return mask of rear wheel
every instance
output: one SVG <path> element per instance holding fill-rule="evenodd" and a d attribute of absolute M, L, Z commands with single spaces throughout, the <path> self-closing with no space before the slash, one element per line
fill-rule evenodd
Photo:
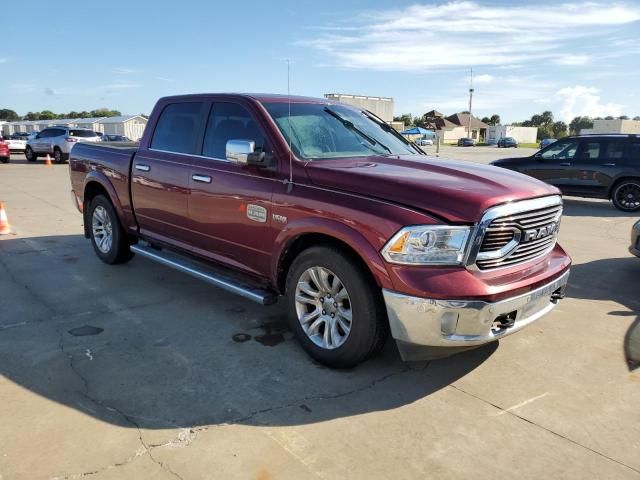
<path fill-rule="evenodd" d="M 10 157 L 0 157 L 0 162 L 3 163 L 9 163 L 10 159 Z"/>
<path fill-rule="evenodd" d="M 97 255 L 102 261 L 108 264 L 115 264 L 124 263 L 131 259 L 134 255 L 129 248 L 129 243 L 113 206 L 108 198 L 103 195 L 97 195 L 91 202 L 87 218 L 89 219 L 90 225 L 90 236 L 92 244 Z"/>
<path fill-rule="evenodd" d="M 37 155 L 32 149 L 29 145 L 25 149 L 25 156 L 28 162 L 35 162 L 37 159 Z"/>
<path fill-rule="evenodd" d="M 60 148 L 56 147 L 54 149 L 54 161 L 56 164 L 60 164 L 64 162 L 64 159 L 63 154 Z"/>
<path fill-rule="evenodd" d="M 379 288 L 367 274 L 360 265 L 335 247 L 312 247 L 302 252 L 294 261 L 288 273 L 286 286 L 289 323 L 303 347 L 313 358 L 326 365 L 337 368 L 348 368 L 357 365 L 377 351 L 384 343 L 388 329 L 384 307 Z"/>
<path fill-rule="evenodd" d="M 612 200 L 615 207 L 620 210 L 625 211 L 636 211 L 640 210 L 640 179 L 629 179 L 621 182 L 615 187 L 612 193 Z"/>

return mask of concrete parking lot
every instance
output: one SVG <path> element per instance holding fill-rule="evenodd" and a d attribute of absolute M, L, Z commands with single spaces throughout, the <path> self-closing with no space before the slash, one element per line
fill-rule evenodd
<path fill-rule="evenodd" d="M 227 479 L 260 479 L 571 478 L 640 479 L 640 373 L 630 358 L 630 338 L 637 338 L 640 321 L 640 260 L 628 254 L 629 232 L 638 215 L 622 214 L 605 201 L 566 199 L 560 238 L 575 261 L 567 297 L 552 313 L 529 328 L 494 345 L 438 361 L 404 365 L 391 342 L 379 356 L 350 371 L 333 371 L 311 361 L 285 328 L 282 306 L 261 307 L 141 258 L 117 267 L 101 264 L 82 235 L 82 219 L 70 202 L 67 165 L 29 164 L 16 155 L 12 163 L 0 166 L 0 195 L 16 234 L 0 238 L 0 479 Z M 531 154 L 535 150 L 444 147 L 440 155 L 485 162 L 503 156 Z"/>

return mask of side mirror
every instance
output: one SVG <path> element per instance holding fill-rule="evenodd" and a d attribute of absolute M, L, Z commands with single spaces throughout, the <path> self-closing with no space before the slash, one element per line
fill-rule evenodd
<path fill-rule="evenodd" d="M 238 140 L 234 139 L 232 140 L 228 140 L 226 144 L 226 159 L 240 165 L 248 165 L 265 166 L 265 156 L 264 152 L 255 152 L 255 141 L 249 140 Z"/>
<path fill-rule="evenodd" d="M 540 160 L 542 157 L 540 152 L 538 152 L 534 154 L 534 158 L 538 160 Z"/>

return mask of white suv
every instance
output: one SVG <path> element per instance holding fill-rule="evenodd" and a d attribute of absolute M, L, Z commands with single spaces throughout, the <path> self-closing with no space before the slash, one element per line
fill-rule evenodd
<path fill-rule="evenodd" d="M 55 163 L 62 163 L 68 159 L 72 147 L 78 142 L 96 142 L 100 141 L 100 136 L 94 131 L 90 129 L 76 128 L 60 126 L 61 127 L 53 126 L 43 130 L 33 138 L 27 141 L 25 149 L 25 156 L 28 161 L 36 161 L 38 157 L 52 153 Z"/>

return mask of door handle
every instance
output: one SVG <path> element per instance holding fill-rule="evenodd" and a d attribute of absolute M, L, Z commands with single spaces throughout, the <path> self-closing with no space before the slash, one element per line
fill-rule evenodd
<path fill-rule="evenodd" d="M 144 172 L 148 172 L 150 171 L 150 167 L 149 165 L 141 164 L 136 164 L 135 166 L 136 170 L 142 171 Z"/>
<path fill-rule="evenodd" d="M 563 163 L 559 163 L 560 166 L 570 166 L 571 164 L 572 163 L 564 162 Z"/>
<path fill-rule="evenodd" d="M 212 182 L 212 176 L 194 174 L 193 176 L 192 174 L 192 179 L 197 182 L 205 183 L 209 183 L 208 184 Z"/>
<path fill-rule="evenodd" d="M 603 166 L 616 166 L 616 163 L 604 163 Z"/>

